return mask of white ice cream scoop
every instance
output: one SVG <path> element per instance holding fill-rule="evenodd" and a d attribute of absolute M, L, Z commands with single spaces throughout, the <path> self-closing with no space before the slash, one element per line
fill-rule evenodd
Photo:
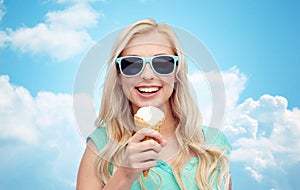
<path fill-rule="evenodd" d="M 142 118 L 144 122 L 151 126 L 156 125 L 156 124 L 164 119 L 164 112 L 158 108 L 153 106 L 149 106 L 145 107 L 141 107 L 137 112 L 135 115 L 135 117 Z"/>

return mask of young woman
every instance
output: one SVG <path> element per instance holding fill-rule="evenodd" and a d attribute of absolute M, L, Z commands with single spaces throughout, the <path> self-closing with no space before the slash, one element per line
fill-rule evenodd
<path fill-rule="evenodd" d="M 212 139 L 208 134 L 215 133 L 217 129 L 202 127 L 201 118 L 198 108 L 191 96 L 188 84 L 187 73 L 187 64 L 180 44 L 171 28 L 165 24 L 159 24 L 150 18 L 136 22 L 125 30 L 116 42 L 112 52 L 103 89 L 103 96 L 100 111 L 96 123 L 98 128 L 89 136 L 88 143 L 79 168 L 77 186 L 77 190 L 128 189 L 134 190 L 139 189 L 200 189 L 204 190 L 213 189 L 231 189 L 230 185 L 229 162 L 227 156 L 231 148 L 222 132 L 218 132 L 216 138 Z M 156 131 L 148 129 L 137 130 L 134 123 L 133 117 L 139 108 L 150 105 L 162 109 L 165 115 L 165 119 L 162 125 L 160 133 Z M 149 176 L 144 179 L 142 171 L 150 169 Z M 142 141 L 146 137 L 151 137 L 151 140 Z"/>

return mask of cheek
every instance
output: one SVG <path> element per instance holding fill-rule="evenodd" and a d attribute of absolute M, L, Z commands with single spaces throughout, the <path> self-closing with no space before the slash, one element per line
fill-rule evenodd
<path fill-rule="evenodd" d="M 164 96 L 169 98 L 172 94 L 174 90 L 175 86 L 175 81 L 176 83 L 175 77 L 170 77 L 172 76 L 165 78 L 163 79 L 164 87 Z"/>
<path fill-rule="evenodd" d="M 176 82 L 175 75 L 171 75 L 173 76 L 169 76 L 162 79 L 162 80 L 165 84 L 166 85 L 170 87 L 170 88 L 174 88 L 174 83 Z"/>
<path fill-rule="evenodd" d="M 132 79 L 125 78 L 121 77 L 120 80 L 120 84 L 122 87 L 122 89 L 125 95 L 128 97 L 130 96 L 130 94 L 134 88 L 134 80 Z"/>

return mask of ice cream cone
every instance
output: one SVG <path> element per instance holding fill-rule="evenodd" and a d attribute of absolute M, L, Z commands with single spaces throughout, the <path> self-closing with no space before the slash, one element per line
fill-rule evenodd
<path fill-rule="evenodd" d="M 151 106 L 147 107 L 143 107 L 138 110 L 137 114 L 134 115 L 134 120 L 136 127 L 137 130 L 139 130 L 143 128 L 149 128 L 155 130 L 159 132 L 161 131 L 161 127 L 164 119 L 164 113 L 159 109 L 155 107 Z M 146 179 L 148 175 L 149 171 L 149 169 L 143 171 L 144 179 Z M 143 141 L 151 139 L 151 137 L 145 137 L 143 140 Z"/>

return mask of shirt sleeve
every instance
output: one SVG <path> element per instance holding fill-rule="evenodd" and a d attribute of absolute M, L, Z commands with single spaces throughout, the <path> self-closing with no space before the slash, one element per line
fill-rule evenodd
<path fill-rule="evenodd" d="M 106 127 L 99 127 L 93 131 L 87 138 L 87 143 L 90 140 L 92 140 L 96 146 L 98 150 L 99 151 L 100 151 L 104 148 L 108 141 L 106 129 Z"/>
<path fill-rule="evenodd" d="M 202 131 L 203 131 L 205 138 L 205 140 L 207 144 L 211 144 L 225 149 L 225 153 L 228 157 L 230 155 L 232 148 L 227 138 L 224 133 L 220 130 L 216 128 L 210 127 L 203 127 Z"/>

